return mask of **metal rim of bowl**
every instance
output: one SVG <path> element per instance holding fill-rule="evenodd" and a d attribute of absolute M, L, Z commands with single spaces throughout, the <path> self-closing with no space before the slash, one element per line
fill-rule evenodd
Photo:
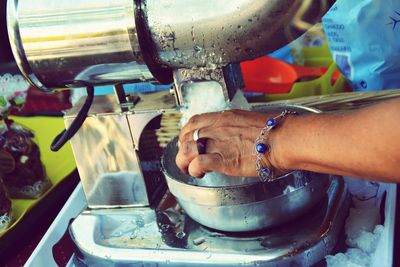
<path fill-rule="evenodd" d="M 188 202 L 195 203 L 198 205 L 209 206 L 217 206 L 238 205 L 252 203 L 256 203 L 284 196 L 288 194 L 294 194 L 298 191 L 307 187 L 313 188 L 317 191 L 317 187 L 324 188 L 327 186 L 330 176 L 330 175 L 315 173 L 309 173 L 313 176 L 310 181 L 296 188 L 292 191 L 286 192 L 282 189 L 275 191 L 271 183 L 267 183 L 253 184 L 249 186 L 245 186 L 224 188 L 213 188 L 196 186 L 185 184 L 169 177 L 167 179 L 167 183 L 171 193 L 177 198 Z"/>

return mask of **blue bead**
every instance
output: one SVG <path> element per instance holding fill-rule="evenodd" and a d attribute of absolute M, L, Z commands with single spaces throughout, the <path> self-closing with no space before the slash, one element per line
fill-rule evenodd
<path fill-rule="evenodd" d="M 268 149 L 266 145 L 262 143 L 258 143 L 256 146 L 256 151 L 259 153 L 263 153 L 267 152 L 267 148 Z"/>
<path fill-rule="evenodd" d="M 260 170 L 264 178 L 265 177 L 269 177 L 271 174 L 271 172 L 268 168 L 264 167 Z"/>
<path fill-rule="evenodd" d="M 276 120 L 273 118 L 269 118 L 271 119 L 267 120 L 266 125 L 269 126 L 274 126 L 276 124 Z"/>

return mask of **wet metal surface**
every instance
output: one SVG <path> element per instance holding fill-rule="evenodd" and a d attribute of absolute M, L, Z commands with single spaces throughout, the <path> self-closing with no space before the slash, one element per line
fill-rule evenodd
<path fill-rule="evenodd" d="M 349 201 L 345 186 L 341 178 L 334 177 L 323 200 L 311 211 L 295 221 L 273 228 L 261 231 L 247 233 L 231 233 L 217 231 L 203 226 L 190 219 L 176 203 L 171 195 L 167 195 L 157 211 L 147 208 L 87 211 L 78 216 L 70 227 L 70 233 L 79 252 L 75 259 L 75 263 L 100 266 L 135 264 L 139 266 L 165 266 L 169 265 L 178 266 L 240 266 L 244 265 L 267 266 L 297 266 L 306 266 L 317 262 L 329 253 L 335 242 L 341 228 L 348 209 Z"/>

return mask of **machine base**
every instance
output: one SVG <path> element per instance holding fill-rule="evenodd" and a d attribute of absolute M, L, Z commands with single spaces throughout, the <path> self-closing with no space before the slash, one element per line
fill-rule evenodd
<path fill-rule="evenodd" d="M 327 191 L 326 197 L 314 208 L 310 212 L 295 220 L 280 226 L 256 232 L 236 233 L 219 232 L 205 227 L 197 223 L 188 217 L 176 203 L 171 195 L 167 194 L 157 210 L 146 208 L 137 208 L 110 210 L 85 211 L 78 216 L 70 226 L 70 233 L 77 249 L 74 260 L 75 265 L 80 266 L 90 265 L 101 266 L 122 266 L 139 264 L 141 266 L 236 266 L 250 265 L 263 266 L 309 266 L 318 262 L 332 251 L 347 215 L 350 201 L 345 184 L 341 178 L 334 177 Z"/>

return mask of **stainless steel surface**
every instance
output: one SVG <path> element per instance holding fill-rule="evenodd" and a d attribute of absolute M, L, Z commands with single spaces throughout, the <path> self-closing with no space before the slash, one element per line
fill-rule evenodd
<path fill-rule="evenodd" d="M 241 266 L 245 265 L 264 266 L 309 266 L 321 260 L 332 251 L 348 210 L 350 202 L 343 179 L 336 177 L 331 177 L 331 183 L 324 197 L 310 213 L 284 225 L 274 228 L 262 231 L 248 233 L 232 233 L 220 232 L 204 227 L 192 220 L 179 208 L 171 197 L 167 195 L 159 210 L 145 208 L 87 211 L 79 215 L 70 226 L 70 232 L 73 240 L 79 252 L 74 260 L 87 265 L 106 266 L 116 266 L 133 264 L 155 266 Z"/>
<path fill-rule="evenodd" d="M 9 0 L 7 8 L 7 19 L 9 36 L 14 56 L 23 74 L 37 87 L 46 91 L 51 89 L 69 87 L 82 87 L 82 81 L 93 85 L 150 80 L 154 78 L 143 61 L 136 30 L 134 10 L 135 6 L 133 0 L 95 0 L 61 0 L 57 1 L 47 0 L 34 1 L 26 0 Z"/>
<path fill-rule="evenodd" d="M 138 6 L 142 11 L 149 38 L 154 45 L 154 60 L 155 64 L 168 66 L 174 69 L 180 68 L 203 67 L 213 67 L 255 58 L 277 49 L 290 42 L 294 38 L 308 29 L 300 26 L 296 19 L 305 20 L 303 16 L 307 11 L 314 21 L 309 24 L 318 21 L 328 6 L 323 4 L 318 9 L 319 1 L 283 0 L 228 0 L 208 1 L 186 0 L 146 0 Z"/>
<path fill-rule="evenodd" d="M 174 98 L 167 92 L 141 95 L 141 99 L 134 109 L 128 112 L 122 112 L 115 98 L 111 96 L 96 96 L 88 116 L 81 128 L 71 140 L 71 144 L 82 183 L 88 203 L 89 208 L 106 208 L 141 206 L 148 206 L 160 196 L 165 188 L 165 181 L 160 170 L 159 159 L 161 155 L 161 149 L 157 150 L 158 144 L 152 129 L 147 129 L 150 122 L 169 110 L 175 110 Z M 81 107 L 78 103 L 65 117 L 65 123 L 68 128 Z M 158 105 L 158 110 L 154 110 L 154 105 Z"/>
<path fill-rule="evenodd" d="M 177 143 L 177 137 L 166 146 L 162 160 L 162 165 L 169 189 L 189 216 L 198 222 L 208 227 L 224 231 L 240 232 L 257 230 L 283 223 L 304 213 L 317 203 L 322 197 L 328 182 L 329 175 L 320 174 L 302 171 L 295 171 L 279 178 L 275 181 L 267 183 L 261 183 L 258 177 L 231 177 L 216 173 L 206 175 L 203 179 L 198 179 L 182 173 L 176 165 L 175 158 L 178 150 Z M 285 108 L 300 113 L 318 112 L 318 110 L 298 106 L 261 104 L 252 108 L 257 111 L 281 113 Z M 277 205 L 281 208 L 276 209 Z"/>
<path fill-rule="evenodd" d="M 253 103 L 251 104 L 253 112 L 254 111 L 263 112 L 275 113 L 279 113 L 286 109 L 290 110 L 291 111 L 295 111 L 299 114 L 314 113 L 321 113 L 321 110 L 317 109 L 317 108 L 300 105 L 293 104 L 289 103 Z"/>
<path fill-rule="evenodd" d="M 212 1 L 180 0 L 112 0 L 62 0 L 55 2 L 51 0 L 9 0 L 7 10 L 7 24 L 13 52 L 21 71 L 34 85 L 43 90 L 67 87 L 82 87 L 85 82 L 95 85 L 151 80 L 153 77 L 148 68 L 154 73 L 157 79 L 165 83 L 172 82 L 172 69 L 200 67 L 214 68 L 258 57 L 282 46 L 304 31 L 319 19 L 328 5 L 320 4 L 316 1 L 288 0 L 226 0 Z M 306 14 L 313 19 L 311 23 L 303 23 L 302 18 Z M 319 5 L 320 9 L 312 7 Z"/>
<path fill-rule="evenodd" d="M 109 95 L 95 96 L 94 102 L 89 111 L 87 116 L 92 116 L 112 114 L 118 115 L 125 114 L 154 113 L 155 112 L 159 114 L 166 112 L 172 111 L 176 112 L 176 105 L 174 97 L 170 92 L 164 91 L 152 93 L 139 94 L 141 93 L 136 94 L 140 99 L 140 101 L 134 105 L 133 109 L 129 111 L 124 113 L 121 108 L 116 99 L 113 95 Z M 67 118 L 75 117 L 78 113 L 83 103 L 83 98 L 78 103 L 69 110 L 65 116 Z"/>
<path fill-rule="evenodd" d="M 133 205 L 146 206 L 150 203 L 148 198 L 144 180 L 138 158 L 130 131 L 127 117 L 122 115 L 101 115 L 87 117 L 83 125 L 74 137 L 70 141 L 86 197 L 90 208 L 129 206 Z M 69 127 L 72 121 L 71 117 L 65 119 L 66 126 Z"/>

